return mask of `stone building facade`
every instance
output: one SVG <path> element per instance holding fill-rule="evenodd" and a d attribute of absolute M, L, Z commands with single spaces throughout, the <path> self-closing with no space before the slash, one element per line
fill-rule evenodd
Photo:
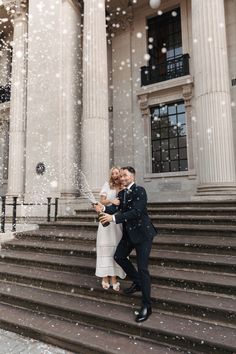
<path fill-rule="evenodd" d="M 18 196 L 27 201 L 36 201 L 50 196 L 57 197 L 71 205 L 79 203 L 78 192 L 77 169 L 84 171 L 93 192 L 97 193 L 107 177 L 111 165 L 133 165 L 137 171 L 137 181 L 146 188 L 150 201 L 224 200 L 236 198 L 236 172 L 235 168 L 236 140 L 236 0 L 162 0 L 158 9 L 151 8 L 148 0 L 39 0 L 0 0 L 0 164 L 1 193 L 11 196 Z"/>

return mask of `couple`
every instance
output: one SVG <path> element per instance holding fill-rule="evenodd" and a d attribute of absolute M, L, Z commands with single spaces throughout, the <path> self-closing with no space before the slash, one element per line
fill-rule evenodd
<path fill-rule="evenodd" d="M 103 224 L 107 222 L 119 224 L 123 224 L 123 234 L 115 252 L 114 258 L 116 262 L 124 271 L 133 282 L 131 286 L 123 291 L 125 294 L 130 295 L 138 291 L 142 291 L 142 306 L 140 310 L 135 312 L 136 318 L 136 322 L 141 322 L 146 320 L 152 314 L 150 292 L 151 288 L 150 277 L 148 269 L 148 264 L 153 238 L 157 233 L 149 218 L 147 211 L 147 196 L 144 188 L 135 184 L 135 171 L 133 167 L 128 166 L 122 168 L 120 172 L 120 181 L 125 188 L 118 193 L 119 205 L 113 205 L 105 206 L 101 204 L 95 205 L 95 211 L 105 213 L 100 220 Z M 128 257 L 134 248 L 136 252 L 138 272 L 128 258 Z"/>

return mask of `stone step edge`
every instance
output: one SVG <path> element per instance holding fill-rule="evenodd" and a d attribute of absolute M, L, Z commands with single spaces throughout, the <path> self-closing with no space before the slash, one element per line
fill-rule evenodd
<path fill-rule="evenodd" d="M 150 272 L 151 276 L 157 277 L 159 276 L 160 278 L 160 273 L 166 273 L 171 272 L 169 273 L 177 272 L 185 274 L 183 275 L 192 274 L 200 274 L 198 275 L 202 277 L 202 275 L 211 276 L 211 279 L 215 274 L 216 278 L 217 276 L 226 278 L 227 277 L 236 279 L 236 274 L 234 277 L 232 273 L 225 273 L 214 271 L 205 270 L 197 269 L 179 268 L 177 267 L 165 267 L 157 265 L 150 265 Z M 93 269 L 95 269 L 95 262 L 94 258 L 89 258 L 82 259 L 78 258 L 78 267 L 87 267 Z M 3 260 L 0 264 L 4 265 L 4 257 Z M 90 264 L 90 263 L 93 259 L 93 263 Z M 25 266 L 20 266 L 26 268 L 28 268 Z M 169 275 L 165 275 L 169 277 L 171 276 Z M 235 285 L 236 288 L 236 282 L 234 285 Z M 43 252 L 42 255 L 45 254 Z M 50 253 L 47 254 L 50 255 Z M 64 272 L 67 273 L 69 272 Z"/>
<path fill-rule="evenodd" d="M 150 273 L 153 280 L 153 284 L 163 281 L 168 281 L 173 282 L 199 285 L 205 287 L 207 286 L 211 288 L 216 287 L 222 289 L 230 289 L 232 292 L 236 287 L 236 283 L 232 274 L 227 274 L 227 276 L 229 279 L 229 284 L 222 284 L 223 280 L 226 281 L 226 274 L 220 274 L 215 272 L 204 272 L 204 274 L 207 273 L 208 279 L 202 279 L 203 271 L 196 271 L 191 273 L 189 270 L 185 270 L 173 268 L 163 271 L 162 267 L 157 266 L 155 274 L 150 266 Z M 45 280 L 45 275 L 42 277 L 42 273 L 37 275 L 27 274 L 27 270 L 33 268 L 31 267 L 19 265 L 16 267 L 15 263 L 9 270 L 9 264 L 0 263 L 0 267 L 2 265 L 3 269 L 0 268 L 0 272 L 2 274 L 5 276 L 16 277 L 20 277 L 20 280 L 23 280 L 24 278 L 33 280 L 41 281 Z M 68 271 L 60 271 L 54 270 L 54 274 L 58 273 L 58 279 L 49 279 L 50 282 L 58 283 L 62 285 L 65 284 L 65 281 L 62 282 L 58 281 L 62 273 L 66 275 L 72 274 Z M 51 270 L 49 269 L 44 269 L 45 274 L 50 274 Z M 95 269 L 87 265 L 86 267 L 90 270 Z M 197 275 L 197 280 L 196 277 L 192 279 L 191 276 L 195 276 L 193 275 Z M 221 279 L 221 283 L 219 285 L 219 278 Z M 4 270 L 4 266 L 8 265 L 7 266 L 5 270 Z M 212 278 L 215 274 L 216 279 Z M 218 290 L 219 294 L 223 292 Z M 85 267 L 82 264 L 81 267 Z"/>
<path fill-rule="evenodd" d="M 178 246 L 188 247 L 192 245 L 193 246 L 197 246 L 201 248 L 206 247 L 204 248 L 215 247 L 220 248 L 224 248 L 228 249 L 229 247 L 226 243 L 226 237 L 228 242 L 235 239 L 235 245 L 230 246 L 232 249 L 236 248 L 236 238 L 233 236 L 223 235 L 225 236 L 215 236 L 212 234 L 209 235 L 209 244 L 207 241 L 205 236 L 200 236 L 192 235 L 188 236 L 184 234 L 182 235 L 180 234 L 176 235 L 164 233 L 163 234 L 159 234 L 154 238 L 153 243 L 154 246 L 157 247 L 161 245 Z M 63 239 L 69 242 L 74 241 L 78 244 L 84 243 L 89 244 L 96 244 L 96 232 L 94 229 L 94 237 L 88 237 L 81 235 L 77 235 L 79 236 L 64 234 L 66 235 L 61 235 L 53 234 L 55 235 L 43 234 L 42 229 L 40 233 L 22 232 L 15 234 L 15 240 L 30 240 L 34 241 L 41 240 L 59 240 Z M 1 244 L 7 244 L 10 240 L 6 240 Z M 212 239 L 215 239 L 214 244 L 211 243 Z"/>
<path fill-rule="evenodd" d="M 201 230 L 210 232 L 215 231 L 224 231 L 228 232 L 231 231 L 235 231 L 236 233 L 236 226 L 219 224 L 217 225 L 209 225 L 203 224 L 205 225 L 191 224 L 162 224 L 154 223 L 154 224 L 157 228 L 164 229 L 173 229 L 188 230 L 192 230 L 196 229 L 199 231 Z M 68 228 L 79 227 L 86 227 L 97 228 L 98 226 L 98 222 L 63 222 L 57 221 L 59 222 L 43 223 L 39 223 L 39 230 L 44 228 L 53 227 L 51 228 L 64 227 Z"/>
<path fill-rule="evenodd" d="M 199 215 L 190 214 L 188 215 L 164 215 L 160 214 L 156 213 L 158 214 L 151 214 L 151 219 L 167 219 L 167 220 L 171 219 L 176 220 L 174 219 L 181 220 L 188 220 L 188 219 L 192 220 L 196 219 L 197 220 L 224 220 L 228 221 L 228 220 L 232 221 L 236 221 L 236 213 L 235 216 L 227 215 Z M 70 222 L 72 220 L 76 221 L 82 219 L 93 219 L 97 221 L 97 217 L 92 214 L 86 214 L 86 215 L 66 216 L 64 216 L 58 217 L 58 222 L 66 221 Z"/>
<path fill-rule="evenodd" d="M 104 340 L 99 340 L 104 336 L 104 331 L 91 325 L 92 326 L 85 326 L 84 323 L 74 322 L 65 320 L 52 315 L 41 313 L 36 312 L 29 309 L 24 309 L 4 303 L 0 303 L 0 322 L 1 328 L 15 332 L 35 339 L 40 340 L 59 347 L 79 354 L 83 353 L 96 354 L 117 354 L 117 346 L 113 343 L 118 343 L 124 350 L 129 348 L 129 344 L 134 343 L 130 346 L 134 347 L 136 341 L 139 346 L 141 354 L 146 354 L 147 350 L 150 345 L 155 348 L 155 344 L 151 340 L 149 344 L 140 338 L 131 339 L 121 334 L 113 332 L 109 332 L 109 336 L 106 335 L 107 348 L 104 344 Z M 161 344 L 156 353 L 165 354 L 165 346 Z M 173 346 L 171 353 L 172 354 L 184 353 L 177 348 L 174 350 Z M 4 309 L 8 316 L 1 316 Z M 30 324 L 25 324 L 27 320 Z M 17 320 L 20 319 L 24 319 L 25 321 Z M 120 343 L 121 339 L 124 343 Z"/>
<path fill-rule="evenodd" d="M 161 312 L 164 308 L 168 312 L 165 308 L 164 304 L 168 304 L 170 306 L 182 306 L 192 308 L 196 311 L 203 311 L 206 313 L 212 311 L 223 316 L 227 315 L 236 316 L 236 308 L 234 308 L 235 297 L 231 296 L 222 296 L 221 294 L 205 292 L 200 292 L 200 293 L 190 289 L 187 291 L 180 288 L 168 286 L 152 285 L 152 296 L 153 306 L 158 309 L 161 305 Z M 122 292 L 116 293 L 111 289 L 106 292 L 101 288 L 100 282 L 97 282 L 95 277 L 87 275 L 86 278 L 81 280 L 79 288 L 80 292 L 73 293 L 73 296 L 84 296 L 89 298 L 93 298 L 97 296 L 101 297 L 104 301 L 113 302 L 118 296 L 123 305 L 135 300 L 135 303 L 140 300 L 140 295 L 136 294 L 131 298 L 126 296 Z M 17 285 L 27 289 L 27 284 L 18 283 L 14 281 L 0 281 L 0 289 L 3 284 L 9 287 Z M 68 297 L 72 294 L 67 291 L 57 290 L 55 292 L 53 288 L 43 288 L 50 292 L 54 292 L 63 294 L 67 294 Z M 122 282 L 122 288 L 128 287 L 129 283 L 124 285 L 124 281 Z M 37 285 L 33 285 L 30 287 L 39 289 Z M 207 316 L 205 321 L 212 322 Z M 84 291 L 88 291 L 87 295 Z M 201 317 L 197 316 L 200 320 Z M 196 318 L 195 314 L 193 317 Z"/>
<path fill-rule="evenodd" d="M 59 303 L 49 302 L 50 298 L 47 293 L 49 293 L 41 289 L 36 289 L 38 295 L 45 293 L 44 299 L 40 302 L 28 297 L 24 300 L 37 305 L 40 303 L 45 310 L 45 305 L 54 308 L 59 308 L 67 312 L 70 311 L 77 312 L 79 316 L 80 320 L 82 315 L 85 319 L 89 316 L 91 320 L 94 316 L 98 321 L 99 325 L 106 329 L 110 322 L 116 322 L 115 327 L 111 329 L 115 331 L 119 328 L 125 335 L 129 325 L 129 331 L 140 326 L 130 319 L 130 307 L 126 307 L 118 305 L 112 304 L 112 308 L 113 314 L 115 309 L 116 316 L 107 317 L 107 312 L 104 313 L 100 306 L 96 305 L 96 303 L 101 303 L 100 301 L 90 300 L 86 300 L 87 304 L 90 304 L 90 307 L 93 307 L 93 312 L 87 311 L 85 306 L 76 306 L 69 309 L 64 307 Z M 189 320 L 179 316 L 175 320 L 175 316 L 158 313 L 154 313 L 147 322 L 142 323 L 142 328 L 148 331 L 155 331 L 157 335 L 161 333 L 165 336 L 178 338 L 182 336 L 183 338 L 183 333 L 175 327 L 171 329 L 173 333 L 170 333 L 170 329 L 163 329 L 162 326 L 158 326 L 156 322 L 154 324 L 154 315 L 156 315 L 162 319 L 168 320 L 172 323 L 173 321 L 177 323 L 182 322 L 181 326 L 185 320 L 189 326 Z M 229 343 L 224 343 L 216 336 L 212 342 L 213 338 L 205 337 L 204 342 L 209 346 L 215 347 L 216 345 L 221 349 L 231 350 L 236 348 Z M 211 334 L 215 332 L 212 329 L 218 330 L 221 326 L 221 330 L 228 332 L 232 335 L 233 330 L 224 326 L 210 324 Z M 196 341 L 202 340 L 201 336 L 197 336 L 194 330 L 193 333 L 187 335 L 185 331 L 185 340 Z M 204 332 L 209 324 L 202 321 L 196 321 L 198 328 L 204 327 Z M 125 329 L 125 334 L 120 327 L 121 322 Z M 93 320 L 88 324 L 93 326 Z M 14 297 L 19 299 L 19 294 Z M 164 321 L 160 321 L 160 325 Z M 235 339 L 236 337 L 236 329 L 235 331 Z M 133 331 L 129 333 L 132 335 Z M 199 334 L 202 334 L 200 330 Z M 84 320 L 82 320 L 83 324 Z M 226 341 L 225 336 L 224 339 Z"/>
<path fill-rule="evenodd" d="M 217 254 L 197 253 L 186 251 L 181 251 L 167 250 L 163 249 L 159 250 L 154 249 L 151 251 L 150 258 L 152 261 L 156 260 L 159 262 L 174 262 L 183 264 L 188 263 L 205 266 L 221 266 L 236 267 L 236 256 Z M 19 254 L 22 248 L 28 250 L 28 253 L 35 253 L 33 252 L 29 252 L 33 249 L 41 250 L 62 251 L 68 252 L 72 251 L 90 256 L 96 257 L 96 251 L 95 247 L 91 249 L 84 245 L 83 248 L 80 244 L 78 248 L 76 248 L 77 244 L 71 244 L 71 248 L 63 248 L 64 245 L 53 243 L 53 242 L 40 245 L 41 244 L 34 244 L 35 241 L 28 240 L 27 242 L 15 240 L 4 244 L 3 251 L 0 252 L 0 261 L 2 257 L 9 257 L 6 250 L 4 254 L 4 249 L 13 251 L 14 253 L 14 249 L 17 249 Z M 235 261 L 227 262 L 230 257 Z M 215 259 L 203 259 L 207 257 L 212 257 Z M 135 253 L 131 253 L 131 257 L 135 257 Z M 27 250 L 26 252 L 22 252 L 27 255 Z M 62 246 L 62 247 L 54 247 L 56 246 Z"/>
<path fill-rule="evenodd" d="M 25 232 L 19 232 L 15 234 L 15 239 L 19 240 L 30 239 L 34 240 L 41 239 L 45 239 L 47 240 L 51 238 L 53 240 L 55 239 L 72 240 L 80 242 L 86 242 L 88 243 L 96 241 L 96 234 L 97 234 L 96 230 L 93 230 L 93 235 L 88 236 L 79 234 L 78 235 L 74 234 L 70 235 L 65 233 L 64 235 L 58 234 L 57 233 L 53 234 L 43 233 L 42 229 L 39 233 L 33 233 L 29 231 Z M 197 236 L 198 235 L 193 235 L 166 233 L 159 233 L 153 238 L 153 243 L 157 244 L 161 238 L 162 241 L 168 241 L 178 237 L 178 240 L 175 240 L 175 242 L 179 242 L 185 239 L 185 243 L 194 239 L 196 244 L 198 242 L 198 238 L 201 242 L 206 240 L 205 236 L 201 235 Z M 225 243 L 225 237 L 228 240 L 232 239 L 236 241 L 236 236 L 221 235 L 215 236 L 210 233 L 211 234 L 208 235 L 211 241 L 215 237 L 215 241 L 222 241 L 222 237 Z M 10 241 L 9 239 L 4 242 Z"/>

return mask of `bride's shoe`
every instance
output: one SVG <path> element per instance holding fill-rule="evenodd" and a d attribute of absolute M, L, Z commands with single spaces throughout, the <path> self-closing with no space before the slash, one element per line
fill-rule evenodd
<path fill-rule="evenodd" d="M 103 280 L 102 281 L 102 285 L 103 289 L 108 290 L 110 288 L 110 284 L 107 282 Z"/>
<path fill-rule="evenodd" d="M 121 283 L 117 282 L 113 284 L 112 285 L 114 291 L 119 292 L 120 290 L 120 284 Z"/>

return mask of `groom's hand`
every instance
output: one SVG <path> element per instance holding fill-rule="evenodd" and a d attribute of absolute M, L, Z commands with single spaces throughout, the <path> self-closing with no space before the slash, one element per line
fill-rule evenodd
<path fill-rule="evenodd" d="M 113 219 L 112 215 L 104 213 L 99 219 L 99 221 L 103 224 L 107 222 L 112 222 L 113 220 Z"/>
<path fill-rule="evenodd" d="M 103 211 L 103 205 L 102 204 L 98 202 L 99 203 L 93 204 L 93 206 L 94 208 L 97 213 L 99 213 Z"/>

